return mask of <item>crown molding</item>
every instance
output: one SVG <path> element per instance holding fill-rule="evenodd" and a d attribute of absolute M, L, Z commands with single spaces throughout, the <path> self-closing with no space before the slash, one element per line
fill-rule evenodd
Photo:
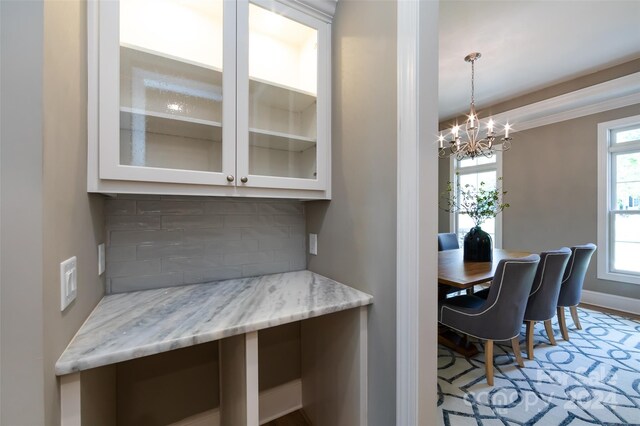
<path fill-rule="evenodd" d="M 640 103 L 640 72 L 632 74 L 555 97 L 504 112 L 493 116 L 494 121 L 501 123 L 508 121 L 515 124 L 513 131 L 520 131 L 564 121 Z"/>
<path fill-rule="evenodd" d="M 277 1 L 315 17 L 327 23 L 331 23 L 337 6 L 337 0 L 277 0 Z"/>

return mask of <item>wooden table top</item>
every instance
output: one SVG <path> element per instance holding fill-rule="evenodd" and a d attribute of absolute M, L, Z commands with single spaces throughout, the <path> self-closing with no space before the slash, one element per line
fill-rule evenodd
<path fill-rule="evenodd" d="M 494 249 L 493 254 L 493 262 L 464 262 L 463 257 L 463 249 L 441 251 L 438 254 L 438 280 L 439 284 L 444 284 L 463 289 L 471 287 L 474 285 L 486 282 L 492 279 L 497 265 L 501 259 L 510 258 L 517 258 L 529 256 L 532 253 L 526 252 L 505 250 L 501 249 Z"/>

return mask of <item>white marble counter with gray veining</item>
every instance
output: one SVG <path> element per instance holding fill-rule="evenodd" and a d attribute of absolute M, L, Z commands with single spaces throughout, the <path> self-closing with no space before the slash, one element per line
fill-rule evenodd
<path fill-rule="evenodd" d="M 372 296 L 309 271 L 298 271 L 279 274 L 237 279 L 201 284 L 108 295 L 101 300 L 72 340 L 57 362 L 55 368 L 58 376 L 212 341 L 231 336 L 370 304 Z"/>

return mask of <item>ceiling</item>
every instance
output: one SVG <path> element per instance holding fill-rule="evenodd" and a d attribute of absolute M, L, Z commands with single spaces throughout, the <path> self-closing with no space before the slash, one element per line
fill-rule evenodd
<path fill-rule="evenodd" d="M 476 62 L 475 97 L 478 109 L 552 85 L 635 59 L 640 57 L 640 0 L 625 1 L 601 0 L 573 0 L 569 1 L 529 0 L 492 1 L 474 0 L 441 0 L 440 5 L 439 109 L 441 121 L 467 112 L 469 107 L 471 66 L 463 60 L 469 52 L 479 51 L 483 57 Z"/>

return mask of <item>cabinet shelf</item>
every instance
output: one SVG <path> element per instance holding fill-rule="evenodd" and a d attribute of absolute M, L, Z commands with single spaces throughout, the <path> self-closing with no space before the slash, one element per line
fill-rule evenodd
<path fill-rule="evenodd" d="M 316 146 L 316 140 L 312 138 L 279 132 L 260 129 L 250 128 L 249 131 L 249 142 L 250 146 L 276 150 L 297 152 L 301 152 Z"/>
<path fill-rule="evenodd" d="M 169 75 L 178 76 L 188 76 L 192 79 L 222 86 L 222 70 L 216 67 L 180 58 L 148 49 L 126 44 L 121 44 L 121 60 L 136 64 L 142 68 Z M 297 112 L 303 111 L 316 102 L 316 96 L 309 92 L 299 89 L 251 77 L 249 83 L 249 94 L 260 103 L 275 108 Z"/>
<path fill-rule="evenodd" d="M 132 131 L 141 131 L 166 135 L 216 141 L 222 141 L 222 125 L 218 122 L 182 116 L 178 116 L 159 112 L 143 111 L 124 107 L 120 107 L 120 128 Z M 144 124 L 139 127 L 134 124 L 134 120 L 138 120 Z"/>

